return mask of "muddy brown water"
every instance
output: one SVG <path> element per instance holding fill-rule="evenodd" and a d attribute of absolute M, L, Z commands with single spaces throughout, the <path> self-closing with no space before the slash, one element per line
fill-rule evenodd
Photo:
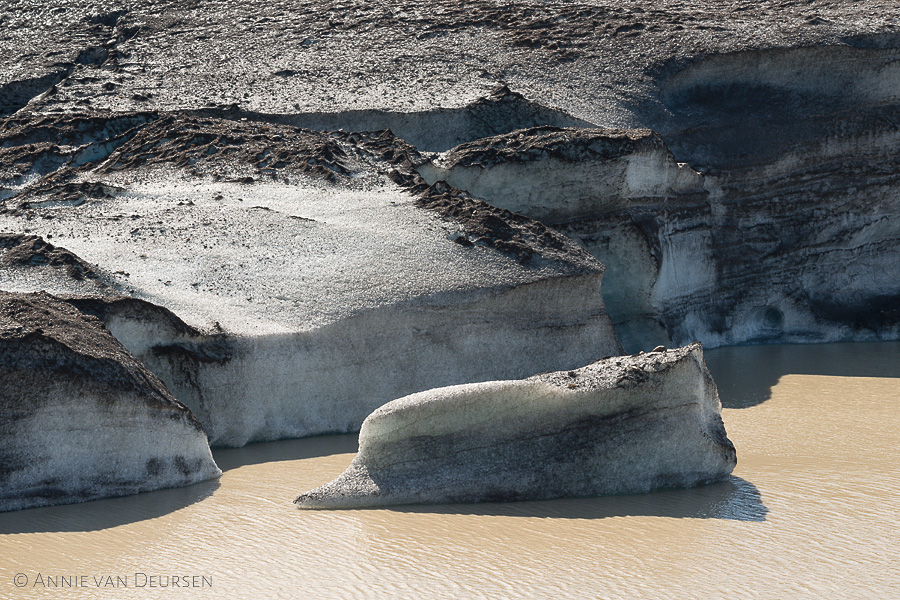
<path fill-rule="evenodd" d="M 703 598 L 900 598 L 900 449 L 900 343 L 725 348 L 706 353 L 720 390 L 726 427 L 738 450 L 739 464 L 730 480 L 709 486 L 639 496 L 515 503 L 322 512 L 295 510 L 290 501 L 299 493 L 332 479 L 352 460 L 355 436 L 335 436 L 257 445 L 214 453 L 224 472 L 221 481 L 105 501 L 0 514 L 0 598 L 363 598 L 511 599 L 518 598 L 626 599 Z"/>

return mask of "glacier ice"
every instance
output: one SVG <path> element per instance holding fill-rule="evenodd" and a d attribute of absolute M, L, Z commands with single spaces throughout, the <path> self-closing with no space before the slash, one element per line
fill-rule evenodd
<path fill-rule="evenodd" d="M 547 373 L 520 380 L 496 381 L 446 387 L 407 396 L 382 406 L 366 419 L 360 432 L 358 454 L 345 472 L 332 482 L 299 496 L 295 502 L 301 508 L 343 508 L 406 504 L 520 500 L 637 493 L 668 487 L 687 487 L 723 479 L 736 466 L 736 451 L 726 436 L 716 387 L 704 362 L 699 343 L 678 349 L 603 359 L 576 370 Z"/>
<path fill-rule="evenodd" d="M 737 144 L 733 121 L 725 121 L 710 140 L 689 127 L 681 138 L 645 131 L 539 127 L 470 142 L 438 155 L 418 169 L 428 181 L 442 178 L 488 202 L 542 220 L 579 242 L 605 265 L 604 299 L 620 339 L 627 350 L 647 349 L 656 344 L 678 345 L 700 340 L 707 348 L 730 344 L 895 339 L 900 333 L 896 231 L 900 225 L 896 179 L 896 127 L 871 130 L 858 109 L 820 124 L 837 131 L 826 139 L 795 140 L 781 155 L 746 158 L 749 164 L 727 164 L 701 173 L 676 160 L 663 139 L 672 139 L 699 164 L 712 162 L 707 144 Z M 783 136 L 815 136 L 823 130 L 807 121 L 826 117 L 809 115 Z M 757 144 L 759 152 L 773 150 L 773 144 L 741 138 L 741 145 Z M 707 88 L 696 77 L 689 78 L 694 96 Z M 766 60 L 732 56 L 734 65 Z M 713 136 L 708 125 L 702 135 Z"/>
<path fill-rule="evenodd" d="M 165 488 L 184 486 L 217 477 L 221 474 L 212 457 L 203 428 L 186 407 L 173 398 L 162 383 L 116 341 L 98 320 L 45 293 L 15 294 L 0 292 L 0 485 L 0 510 L 14 510 L 36 506 L 71 503 Z"/>
<path fill-rule="evenodd" d="M 134 356 L 145 363 L 202 422 L 214 446 L 238 446 L 254 441 L 356 431 L 366 416 L 383 403 L 414 392 L 455 383 L 525 377 L 541 370 L 575 368 L 596 356 L 621 352 L 599 292 L 605 267 L 571 241 L 537 222 L 438 186 L 423 196 L 424 182 L 408 168 L 408 180 L 395 181 L 399 161 L 417 160 L 414 149 L 388 132 L 374 134 L 320 133 L 282 126 L 169 116 L 141 124 L 101 162 L 83 166 L 80 176 L 111 192 L 75 206 L 31 207 L 4 216 L 5 227 L 31 231 L 28 244 L 42 243 L 45 235 L 89 266 L 94 277 L 75 281 L 60 267 L 39 257 L 8 269 L 3 286 L 17 292 L 43 290 L 77 296 L 84 307 L 90 298 L 116 298 L 91 309 Z M 63 136 L 82 122 L 59 118 L 17 124 L 26 133 L 39 126 Z M 56 188 L 40 197 L 69 197 L 68 187 Z M 90 122 L 99 138 L 113 125 Z M 0 247 L 0 269 L 13 251 Z M 34 210 L 49 218 L 31 219 Z"/>

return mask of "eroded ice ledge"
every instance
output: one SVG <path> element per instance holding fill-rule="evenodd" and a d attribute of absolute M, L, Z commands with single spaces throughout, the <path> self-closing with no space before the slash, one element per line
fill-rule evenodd
<path fill-rule="evenodd" d="M 896 339 L 900 334 L 897 237 L 900 170 L 895 150 L 900 131 L 882 117 L 897 106 L 851 107 L 826 117 L 812 110 L 825 100 L 812 98 L 794 105 L 772 103 L 771 111 L 792 109 L 797 115 L 776 132 L 768 120 L 769 138 L 761 137 L 759 128 L 744 128 L 736 115 L 717 129 L 704 128 L 709 147 L 721 148 L 724 162 L 701 173 L 676 160 L 666 144 L 672 139 L 679 149 L 706 148 L 698 137 L 661 136 L 648 130 L 613 130 L 545 127 L 527 129 L 463 144 L 417 167 L 427 181 L 442 179 L 496 206 L 534 217 L 577 241 L 606 266 L 603 297 L 620 339 L 628 351 L 700 341 L 708 348 L 742 343 L 859 341 Z M 677 157 L 699 167 L 712 160 L 698 150 Z M 756 150 L 739 161 L 730 154 L 733 145 Z M 717 119 L 726 120 L 728 107 L 719 107 Z"/>
<path fill-rule="evenodd" d="M 203 428 L 186 407 L 172 397 L 161 381 L 125 350 L 98 320 L 45 293 L 15 294 L 0 291 L 0 422 L 0 511 L 84 501 L 193 484 L 221 475 L 212 457 Z"/>
<path fill-rule="evenodd" d="M 334 481 L 298 497 L 295 503 L 302 508 L 343 508 L 421 503 L 442 503 L 520 500 L 639 493 L 659 488 L 688 487 L 725 478 L 736 465 L 736 453 L 724 430 L 716 387 L 704 363 L 700 344 L 674 350 L 604 359 L 574 371 L 546 373 L 522 380 L 489 382 L 447 387 L 414 394 L 384 405 L 367 418 L 361 429 L 359 453 L 345 472 Z"/>

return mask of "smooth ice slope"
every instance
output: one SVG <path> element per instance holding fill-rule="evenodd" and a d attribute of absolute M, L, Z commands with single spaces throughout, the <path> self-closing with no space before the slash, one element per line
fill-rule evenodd
<path fill-rule="evenodd" d="M 735 449 L 725 434 L 716 387 L 704 363 L 699 343 L 671 351 L 604 359 L 575 371 L 547 373 L 518 381 L 496 381 L 436 389 L 401 398 L 378 409 L 362 425 L 358 455 L 344 473 L 334 481 L 300 496 L 295 502 L 302 508 L 339 508 L 420 503 L 496 501 L 638 493 L 666 487 L 687 487 L 724 478 L 736 465 Z"/>
<path fill-rule="evenodd" d="M 186 485 L 217 477 L 221 473 L 213 460 L 204 430 L 187 408 L 172 397 L 161 382 L 123 348 L 98 321 L 45 293 L 20 295 L 0 292 L 0 510 L 14 510 L 37 506 L 71 503 Z"/>

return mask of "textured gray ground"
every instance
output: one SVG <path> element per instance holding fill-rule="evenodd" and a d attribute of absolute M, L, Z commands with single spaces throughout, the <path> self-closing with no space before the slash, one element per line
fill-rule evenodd
<path fill-rule="evenodd" d="M 880 1 L 646 2 L 434 2 L 311 2 L 82 2 L 20 3 L 3 16 L 3 82 L 29 82 L 31 92 L 43 93 L 39 79 L 64 77 L 53 92 L 34 100 L 35 109 L 163 110 L 237 106 L 244 110 L 281 115 L 381 110 L 404 112 L 463 107 L 503 81 L 532 100 L 562 108 L 573 116 L 603 126 L 653 125 L 647 120 L 666 113 L 660 101 L 659 82 L 702 57 L 717 53 L 830 44 L 870 47 L 894 45 L 900 32 L 896 4 Z M 21 104 L 28 94 L 21 94 L 7 105 Z"/>

